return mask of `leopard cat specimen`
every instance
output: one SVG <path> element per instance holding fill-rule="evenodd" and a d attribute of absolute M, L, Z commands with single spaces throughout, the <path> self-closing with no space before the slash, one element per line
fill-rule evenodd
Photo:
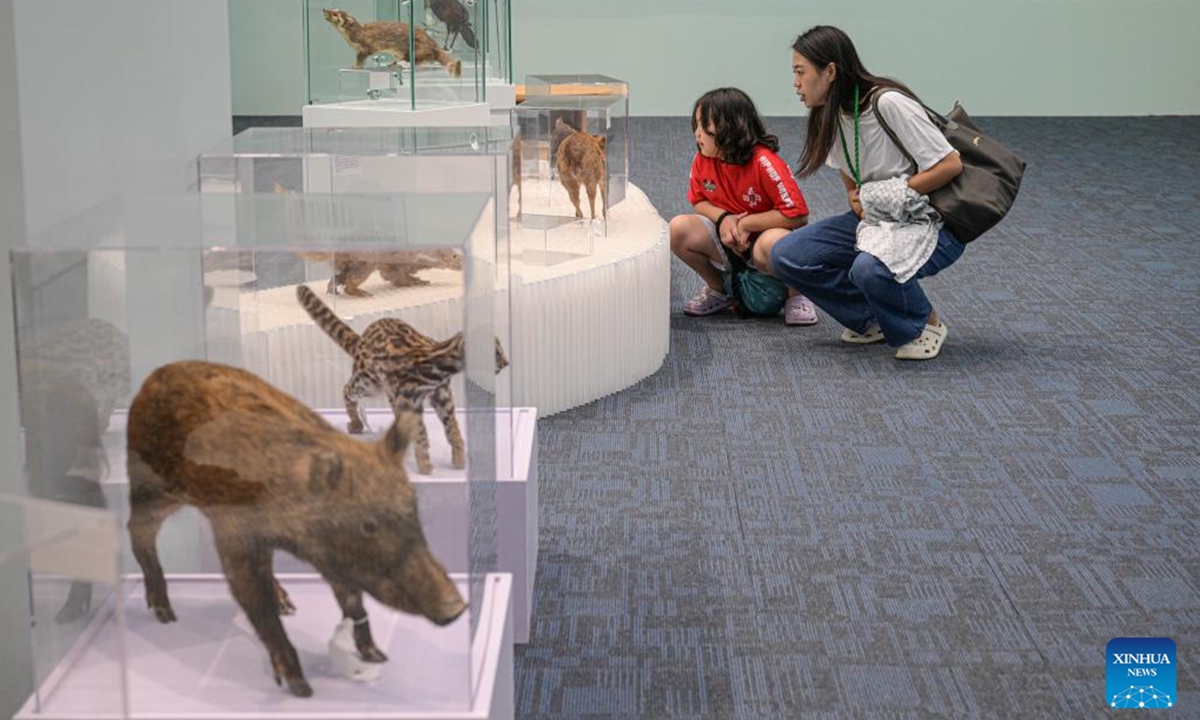
<path fill-rule="evenodd" d="M 346 11 L 338 9 L 323 9 L 325 20 L 333 25 L 346 41 L 356 52 L 355 68 L 361 68 L 368 57 L 378 53 L 387 53 L 393 57 L 392 68 L 402 61 L 409 61 L 409 28 L 406 23 L 391 21 L 360 23 Z M 440 47 L 423 29 L 414 29 L 414 40 L 416 55 L 414 65 L 430 62 L 440 63 L 452 77 L 460 77 L 462 63 Z"/>
<path fill-rule="evenodd" d="M 601 195 L 602 211 L 605 217 L 607 212 L 605 165 L 606 138 L 603 134 L 594 136 L 580 131 L 568 135 L 562 142 L 558 149 L 557 166 L 560 181 L 566 189 L 576 210 L 575 217 L 579 219 L 583 218 L 580 203 L 580 185 L 586 189 L 590 205 L 592 219 L 595 219 L 595 198 L 598 187 Z"/>
<path fill-rule="evenodd" d="M 360 399 L 384 393 L 397 419 L 410 415 L 417 417 L 415 454 L 418 472 L 429 475 L 432 471 L 429 441 L 421 416 L 427 398 L 443 425 L 452 451 L 452 463 L 455 468 L 466 467 L 464 442 L 456 418 L 450 383 L 453 376 L 463 370 L 465 362 L 463 336 L 461 332 L 444 341 L 436 341 L 420 333 L 403 321 L 395 318 L 384 318 L 370 323 L 361 336 L 342 321 L 306 285 L 298 285 L 297 299 L 317 325 L 351 356 L 353 363 L 352 375 L 342 391 L 349 419 L 348 430 L 352 435 L 362 433 L 366 428 L 365 417 L 357 404 Z M 496 373 L 500 372 L 508 363 L 498 338 L 495 344 Z"/>
<path fill-rule="evenodd" d="M 310 260 L 326 261 L 333 260 L 334 272 L 327 285 L 327 293 L 337 295 L 337 289 L 344 286 L 346 295 L 357 297 L 370 297 L 370 293 L 359 286 L 377 269 L 383 279 L 396 287 L 408 287 L 431 284 L 414 274 L 425 269 L 439 269 L 462 270 L 462 255 L 453 249 L 437 249 L 393 251 L 352 251 L 331 253 L 301 252 L 301 256 Z"/>

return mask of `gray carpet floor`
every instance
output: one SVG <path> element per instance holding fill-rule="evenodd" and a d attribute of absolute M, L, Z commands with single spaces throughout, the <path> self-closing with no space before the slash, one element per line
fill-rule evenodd
<path fill-rule="evenodd" d="M 1197 297 L 1200 262 L 1200 118 L 982 119 L 983 128 L 1027 157 L 1030 169 L 1010 218 L 972 246 L 955 266 L 924 284 L 951 333 L 942 357 L 930 363 L 900 364 L 883 346 L 851 347 L 837 341 L 839 328 L 827 318 L 813 328 L 786 328 L 781 321 L 683 317 L 678 308 L 700 285 L 683 264 L 673 263 L 671 350 L 659 372 L 632 388 L 540 422 L 540 550 L 531 641 L 516 651 L 517 714 L 523 718 L 972 718 L 1077 718 L 1105 716 L 1105 644 L 1120 636 L 1168 636 L 1178 644 L 1178 704 L 1171 717 L 1200 717 L 1200 480 Z M 687 118 L 633 119 L 632 181 L 648 193 L 664 219 L 690 210 L 683 193 L 693 148 Z M 844 210 L 844 192 L 832 170 L 800 182 L 815 219 Z M 800 119 L 771 120 L 792 163 L 802 147 Z"/>

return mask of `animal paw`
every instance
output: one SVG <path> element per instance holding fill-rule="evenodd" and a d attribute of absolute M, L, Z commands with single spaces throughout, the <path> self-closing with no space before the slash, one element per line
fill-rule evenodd
<path fill-rule="evenodd" d="M 304 677 L 296 677 L 286 678 L 286 682 L 288 690 L 294 696 L 305 698 L 313 696 L 313 691 L 311 687 Z M 283 680 L 277 672 L 275 678 L 277 685 L 283 685 Z"/>
<path fill-rule="evenodd" d="M 165 606 L 151 606 L 151 607 L 158 621 L 164 624 L 177 621 L 177 618 L 171 607 L 169 605 Z"/>
<path fill-rule="evenodd" d="M 425 475 L 430 475 L 433 471 L 433 467 L 432 462 L 428 459 L 417 459 L 417 469 L 420 474 Z"/>
<path fill-rule="evenodd" d="M 360 656 L 365 662 L 378 663 L 383 663 L 388 661 L 387 655 L 380 650 L 373 643 L 368 646 L 358 648 Z"/>
<path fill-rule="evenodd" d="M 277 585 L 277 598 L 279 610 L 279 615 L 284 616 L 296 615 L 297 609 L 287 593 L 281 586 Z"/>

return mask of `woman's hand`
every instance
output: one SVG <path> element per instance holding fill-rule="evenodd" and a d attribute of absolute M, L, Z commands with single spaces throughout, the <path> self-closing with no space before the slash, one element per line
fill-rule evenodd
<path fill-rule="evenodd" d="M 861 203 L 859 188 L 856 187 L 848 191 L 848 199 L 850 207 L 861 220 L 863 217 L 863 209 Z"/>

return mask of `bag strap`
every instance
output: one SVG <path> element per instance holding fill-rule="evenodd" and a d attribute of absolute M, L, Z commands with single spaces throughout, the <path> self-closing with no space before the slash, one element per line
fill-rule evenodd
<path fill-rule="evenodd" d="M 749 266 L 746 260 L 738 253 L 727 246 L 718 238 L 718 242 L 729 266 L 731 273 L 735 273 L 748 268 Z"/>
<path fill-rule="evenodd" d="M 873 91 L 871 100 L 872 110 L 877 120 L 881 127 L 895 145 L 913 166 L 915 172 L 919 172 L 919 165 L 913 156 L 907 149 L 890 126 L 883 117 L 879 110 L 878 103 L 878 99 L 888 91 L 899 92 L 907 97 L 911 97 L 906 94 L 893 88 L 882 88 L 877 91 Z M 928 113 L 936 114 L 928 108 L 922 104 Z"/>

